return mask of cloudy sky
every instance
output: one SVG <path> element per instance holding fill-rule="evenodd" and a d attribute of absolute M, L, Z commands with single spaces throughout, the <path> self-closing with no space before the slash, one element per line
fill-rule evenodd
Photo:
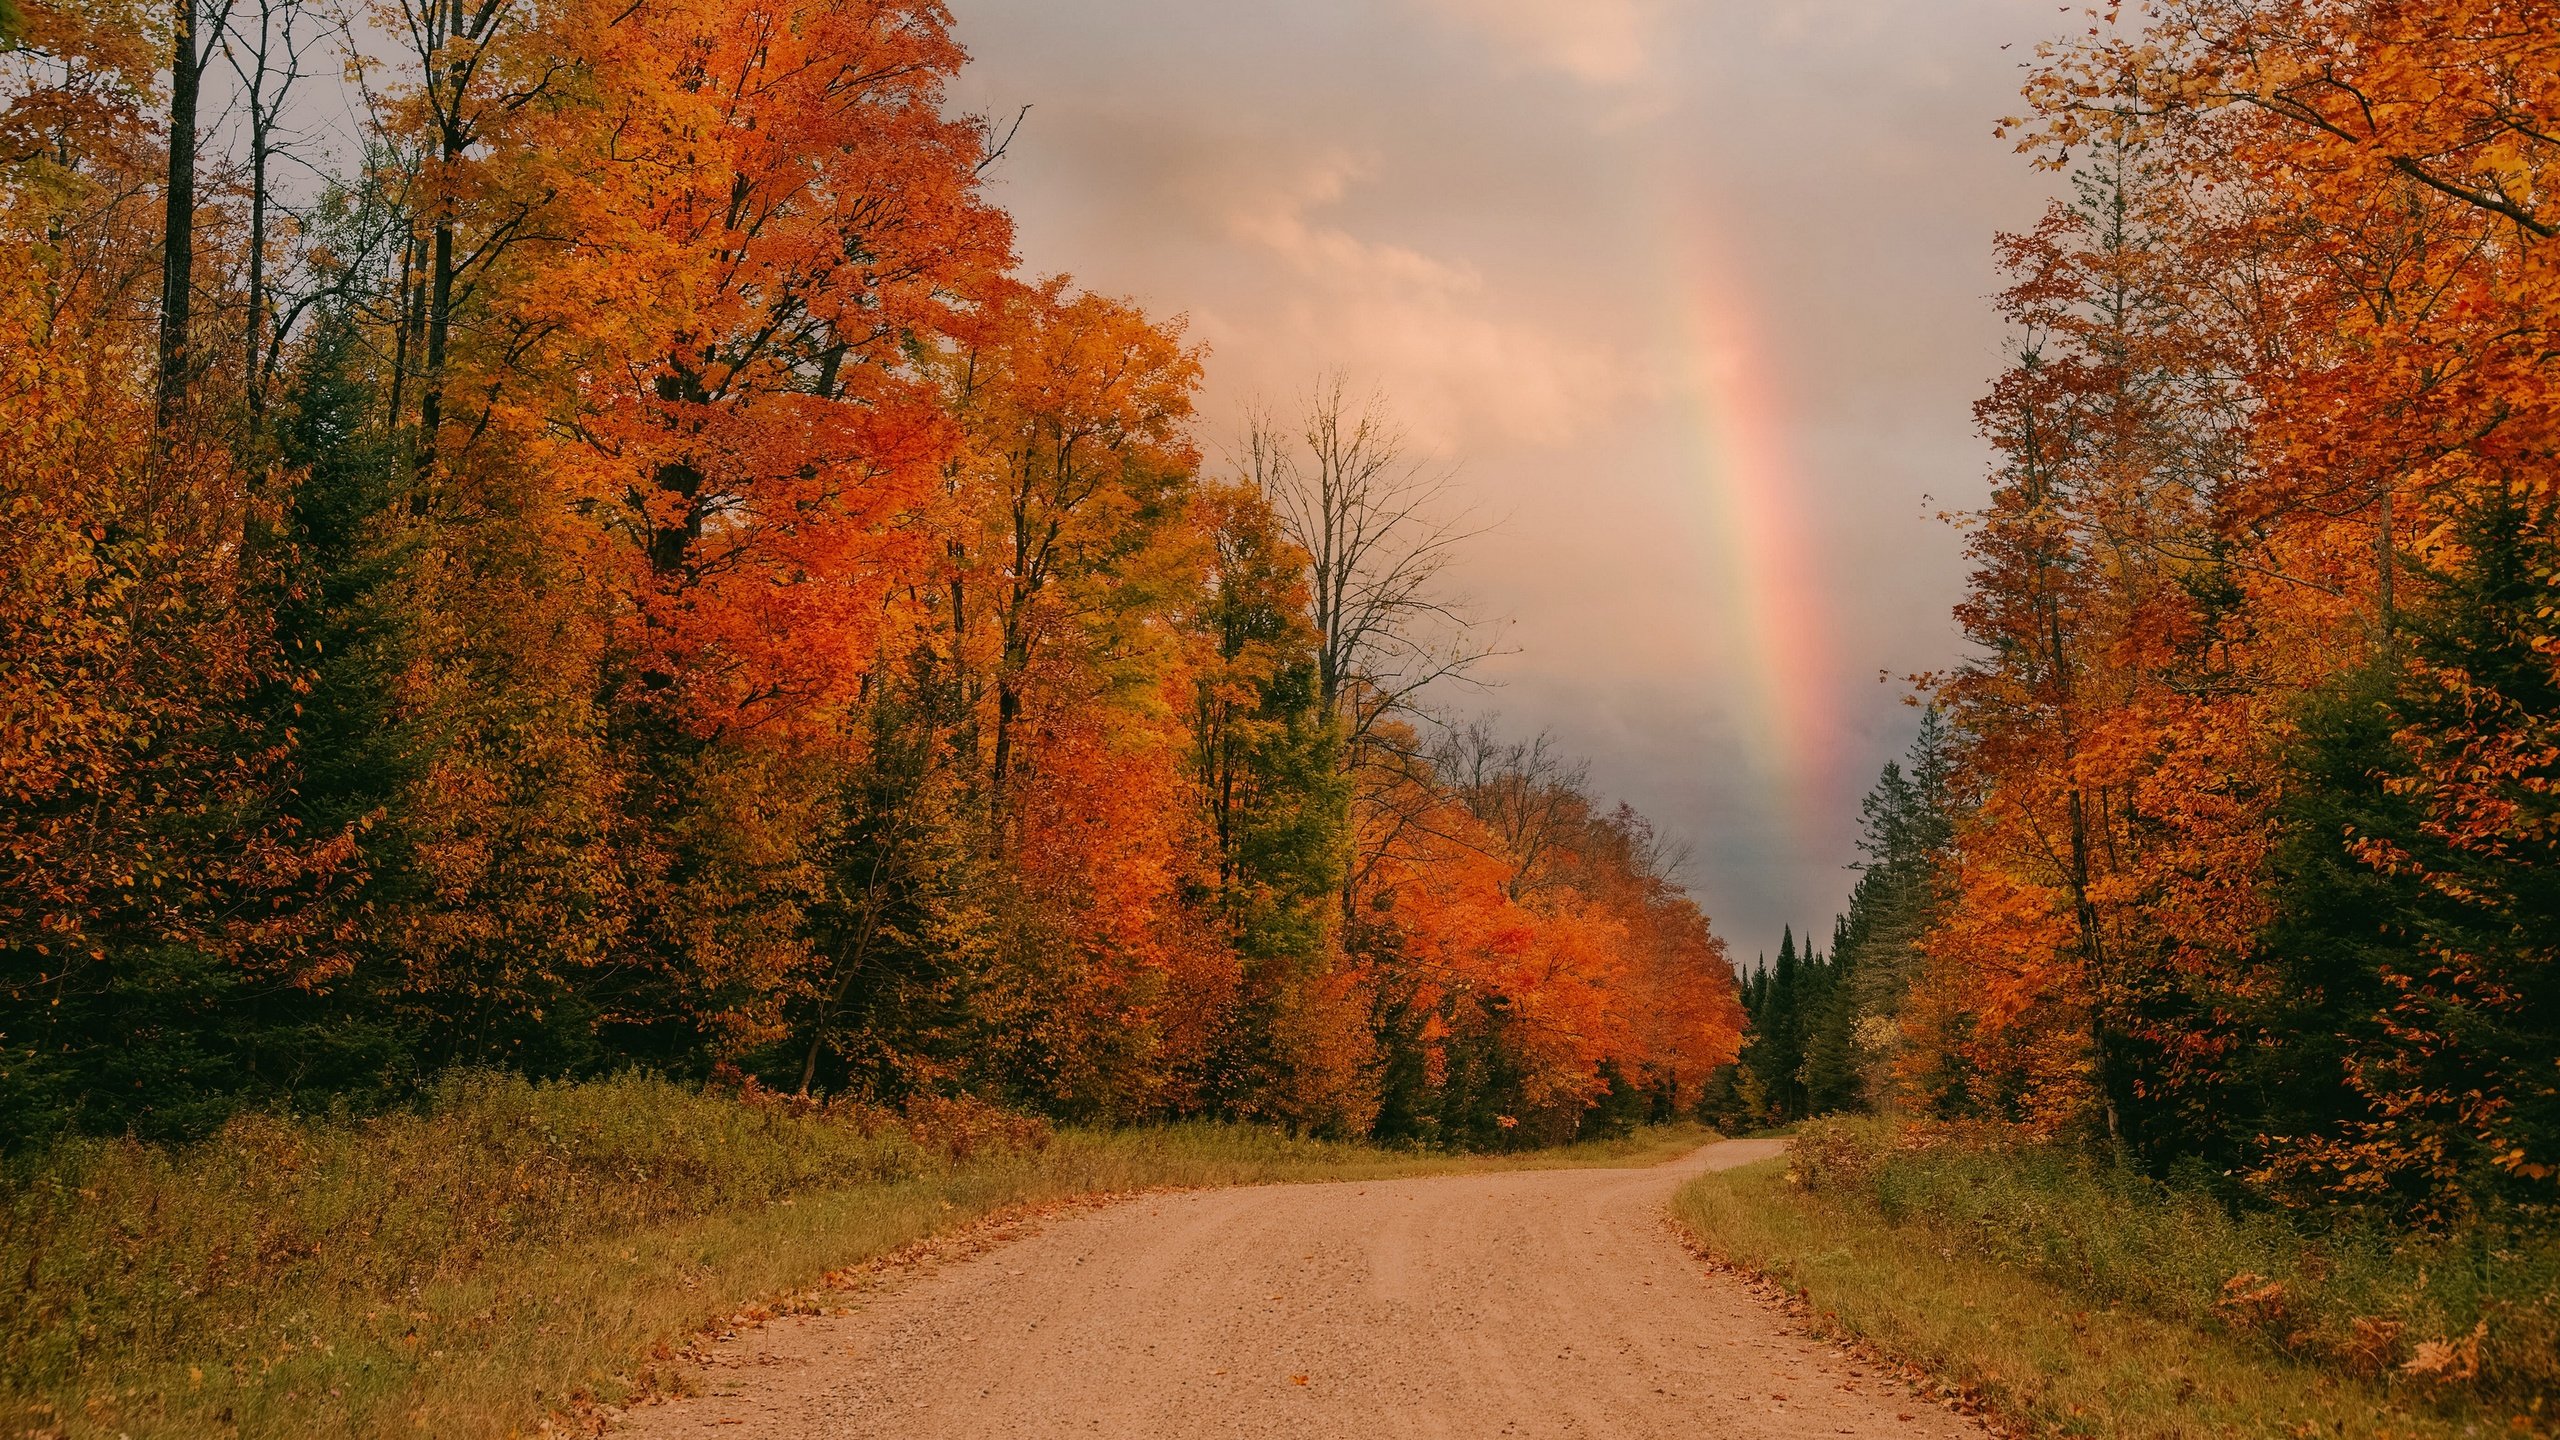
<path fill-rule="evenodd" d="M 1491 686 L 1437 697 L 1525 732 L 1544 727 L 1593 762 L 1593 780 L 1696 848 L 1690 886 L 1742 958 L 1773 947 L 1782 922 L 1826 930 L 1849 885 L 1857 797 L 1917 724 L 1897 678 L 1960 653 L 1947 613 L 1961 586 L 1960 538 L 1932 515 L 1980 496 L 1986 456 L 1970 432 L 1970 404 L 2000 363 L 1990 237 L 2033 220 L 2050 185 L 1990 134 L 2013 105 L 2022 57 L 2066 20 L 2050 0 L 954 0 L 975 63 L 954 98 L 987 113 L 1034 107 L 997 178 L 1027 265 L 1187 318 L 1212 353 L 1202 437 L 1214 455 L 1254 405 L 1291 409 L 1328 369 L 1382 394 L 1418 444 L 1457 468 L 1467 502 L 1498 525 L 1468 548 L 1460 581 L 1510 652 L 1486 669 Z"/>

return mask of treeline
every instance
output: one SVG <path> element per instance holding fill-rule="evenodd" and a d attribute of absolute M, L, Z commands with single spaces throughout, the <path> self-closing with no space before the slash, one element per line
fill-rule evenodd
<path fill-rule="evenodd" d="M 1774 964 L 1763 957 L 1741 985 L 1747 1035 L 1734 1064 L 1715 1071 L 1701 1101 L 1705 1118 L 1734 1131 L 1791 1123 L 1819 1114 L 1892 1106 L 1898 1099 L 1894 1062 L 1902 1048 L 1898 1021 L 1904 1000 L 1922 972 L 1926 942 L 1943 915 L 1943 875 L 1954 818 L 1950 792 L 1956 742 L 1935 709 L 1929 709 L 1904 760 L 1888 763 L 1862 805 L 1861 863 L 1845 914 L 1836 919 L 1827 956 L 1808 941 L 1800 951 L 1792 927 L 1783 933 Z"/>
<path fill-rule="evenodd" d="M 339 170 L 290 127 L 311 74 L 338 70 L 322 14 L 287 0 L 21 3 L 5 16 L 0 152 L 0 1141 L 22 1145 L 68 1128 L 179 1138 L 247 1105 L 394 1104 L 454 1065 L 573 1077 L 634 1068 L 884 1099 L 959 1093 L 1085 1120 L 1212 1114 L 1447 1143 L 1508 1144 L 1689 1106 L 1740 1028 L 1724 954 L 1641 818 L 1600 804 L 1544 747 L 1426 723 L 1419 692 L 1475 655 L 1438 580 L 1452 543 L 1429 472 L 1334 384 L 1298 423 L 1257 425 L 1236 476 L 1204 469 L 1191 425 L 1203 356 L 1177 323 L 1018 269 L 1008 220 L 982 188 L 1004 135 L 943 101 L 963 57 L 942 6 L 920 0 L 396 0 L 357 33 L 391 48 L 353 57 L 363 150 Z"/>
<path fill-rule="evenodd" d="M 2489 1212 L 2549 1214 L 2560 1188 L 2560 540 L 2554 527 L 2560 415 L 2552 333 L 2560 293 L 2558 10 L 2548 5 L 2176 2 L 2046 52 L 2031 79 L 2023 148 L 2074 182 L 2033 231 L 2001 240 L 2016 358 L 1977 412 L 2001 458 L 1992 499 L 1971 526 L 1972 590 L 1958 613 L 1977 658 L 1931 683 L 1952 732 L 1945 840 L 1918 960 L 1853 1006 L 1852 1037 L 1884 1019 L 1863 1100 L 2090 1140 L 2163 1175 L 2191 1175 L 2262 1200 L 2440 1223 Z M 1827 1030 L 1788 1076 L 1760 1077 L 1773 1113 L 1839 1099 Z M 1868 952 L 1843 938 L 1851 990 Z M 1751 1048 L 1791 1056 L 1773 1030 Z"/>

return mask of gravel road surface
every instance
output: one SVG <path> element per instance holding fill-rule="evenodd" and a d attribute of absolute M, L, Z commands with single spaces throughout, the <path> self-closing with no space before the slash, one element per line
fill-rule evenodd
<path fill-rule="evenodd" d="M 1894 1378 L 1796 1332 L 1732 1278 L 1708 1271 L 1675 1240 L 1664 1202 L 1691 1175 L 1774 1156 L 1778 1141 L 1733 1141 L 1648 1169 L 1530 1171 L 1357 1183 L 1250 1187 L 1140 1198 L 1048 1222 L 1024 1237 L 870 1292 L 848 1315 L 781 1319 L 716 1346 L 703 1395 L 633 1411 L 616 1434 L 647 1440 L 716 1436 L 779 1440 L 1250 1437 L 1608 1437 L 1613 1440 L 1844 1436 L 1981 1437 L 1974 1424 L 1914 1398 Z"/>

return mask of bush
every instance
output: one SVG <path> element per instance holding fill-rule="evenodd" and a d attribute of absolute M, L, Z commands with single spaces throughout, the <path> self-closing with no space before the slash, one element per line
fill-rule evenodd
<path fill-rule="evenodd" d="M 1818 1194 L 1864 1195 L 1889 1150 L 1893 1132 L 1884 1126 L 1830 1119 L 1807 1122 L 1788 1142 L 1791 1181 Z"/>

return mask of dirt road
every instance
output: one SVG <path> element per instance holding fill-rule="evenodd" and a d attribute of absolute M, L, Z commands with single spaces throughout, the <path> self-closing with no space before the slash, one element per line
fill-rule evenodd
<path fill-rule="evenodd" d="M 1710 1273 L 1675 1242 L 1663 1204 L 1686 1177 L 1774 1155 L 1777 1142 L 1725 1142 L 1655 1169 L 1521 1172 L 1362 1183 L 1257 1187 L 1150 1197 L 1059 1220 L 1028 1237 L 876 1292 L 847 1316 L 781 1320 L 720 1346 L 704 1396 L 634 1412 L 623 1434 L 641 1437 L 896 1437 L 907 1440 L 1006 1440 L 1010 1437 L 1610 1437 L 1977 1437 L 1982 1432 L 1786 1327 L 1731 1279 Z"/>

